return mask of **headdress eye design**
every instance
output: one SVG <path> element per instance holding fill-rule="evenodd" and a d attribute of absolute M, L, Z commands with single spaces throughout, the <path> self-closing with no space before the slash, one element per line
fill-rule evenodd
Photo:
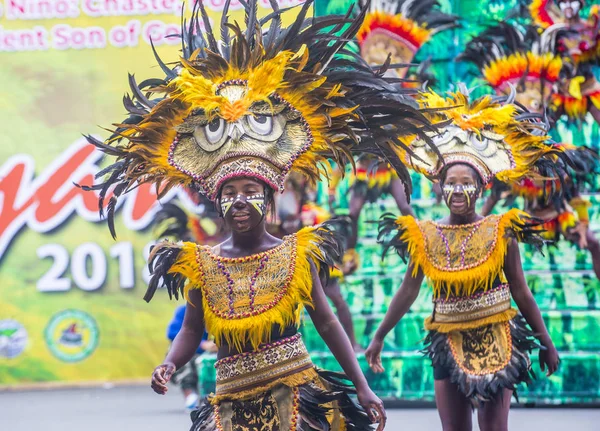
<path fill-rule="evenodd" d="M 287 122 L 285 116 L 281 114 L 275 116 L 259 114 L 253 114 L 243 117 L 243 126 L 245 134 L 255 139 L 265 142 L 273 142 L 280 138 L 284 132 Z"/>
<path fill-rule="evenodd" d="M 197 144 L 204 150 L 208 152 L 212 152 L 217 150 L 225 143 L 227 136 L 225 133 L 227 123 L 221 118 L 217 118 L 206 124 L 196 126 L 193 135 Z"/>
<path fill-rule="evenodd" d="M 489 144 L 489 139 L 483 136 L 480 137 L 475 134 L 471 134 L 471 143 L 474 148 L 479 151 L 485 151 L 487 148 Z"/>
<path fill-rule="evenodd" d="M 249 125 L 252 131 L 262 136 L 268 135 L 272 132 L 273 128 L 273 118 L 269 116 L 263 115 L 257 115 L 253 116 L 251 115 L 247 117 Z"/>

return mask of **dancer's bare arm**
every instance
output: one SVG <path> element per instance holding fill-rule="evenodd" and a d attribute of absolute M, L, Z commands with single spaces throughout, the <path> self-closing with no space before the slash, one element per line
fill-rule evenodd
<path fill-rule="evenodd" d="M 504 271 L 508 282 L 509 282 L 512 296 L 521 313 L 527 322 L 532 328 L 541 344 L 546 349 L 540 351 L 540 365 L 542 370 L 547 369 L 547 375 L 550 375 L 556 371 L 558 367 L 559 361 L 558 353 L 550 337 L 537 304 L 526 282 L 522 267 L 521 259 L 517 241 L 513 239 L 509 245 L 505 261 Z"/>
<path fill-rule="evenodd" d="M 155 368 L 153 373 L 151 386 L 156 393 L 163 394 L 167 393 L 167 384 L 175 370 L 180 368 L 191 360 L 201 342 L 205 327 L 203 315 L 201 290 L 196 289 L 191 289 L 189 293 L 189 302 L 187 303 L 184 318 L 181 329 L 178 333 L 173 342 L 170 351 L 162 364 Z"/>
<path fill-rule="evenodd" d="M 395 327 L 400 320 L 408 311 L 417 298 L 424 276 L 420 269 L 413 277 L 413 265 L 410 263 L 405 274 L 404 278 L 399 290 L 396 293 L 380 326 L 377 330 L 365 354 L 370 367 L 374 372 L 379 373 L 384 371 L 381 361 L 381 353 L 385 336 Z"/>

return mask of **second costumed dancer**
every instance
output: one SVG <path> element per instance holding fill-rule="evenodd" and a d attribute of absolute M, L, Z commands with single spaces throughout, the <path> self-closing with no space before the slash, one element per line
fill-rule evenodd
<path fill-rule="evenodd" d="M 558 354 L 549 336 L 536 303 L 525 281 L 517 242 L 542 243 L 535 230 L 536 222 L 523 212 L 514 209 L 505 214 L 482 217 L 475 212 L 475 205 L 486 183 L 496 176 L 509 183 L 518 180 L 542 157 L 552 157 L 557 150 L 544 143 L 545 137 L 533 133 L 538 126 L 521 119 L 516 105 L 500 102 L 488 96 L 470 102 L 468 95 L 458 92 L 444 98 L 432 93 L 423 94 L 421 101 L 424 107 L 445 109 L 433 119 L 450 121 L 434 139 L 439 153 L 428 150 L 419 138 L 412 139 L 411 147 L 419 158 L 406 156 L 406 161 L 429 178 L 440 182 L 451 215 L 438 221 L 419 221 L 409 216 L 384 216 L 380 226 L 380 239 L 410 260 L 406 275 L 366 353 L 369 364 L 375 372 L 383 372 L 380 356 L 385 336 L 407 312 L 418 294 L 425 276 L 433 290 L 434 312 L 424 323 L 428 332 L 425 351 L 433 362 L 436 402 L 444 429 L 471 430 L 471 406 L 479 403 L 479 423 L 482 430 L 506 430 L 510 399 L 517 384 L 531 380 L 529 352 L 536 347 L 535 336 L 543 347 L 540 351 L 540 364 L 550 375 L 558 368 Z M 511 297 L 515 301 L 521 314 L 511 307 Z"/>
<path fill-rule="evenodd" d="M 326 171 L 329 158 L 342 166 L 349 162 L 354 151 L 387 158 L 397 170 L 406 169 L 393 149 L 404 146 L 398 135 L 415 133 L 427 140 L 424 130 L 434 130 L 430 122 L 403 91 L 383 77 L 385 69 L 377 73 L 356 54 L 345 48 L 360 26 L 363 18 L 330 17 L 305 20 L 312 2 L 306 0 L 291 27 L 281 28 L 281 11 L 273 1 L 274 12 L 261 21 L 257 18 L 257 0 L 245 3 L 245 30 L 227 20 L 227 5 L 220 24 L 221 40 L 217 42 L 201 2 L 197 3 L 189 27 L 182 28 L 182 58 L 173 70 L 156 57 L 167 78 L 144 81 L 139 85 L 130 77 L 134 99 L 124 99 L 130 115 L 104 144 L 89 136 L 89 141 L 117 161 L 101 172 L 106 182 L 87 188 L 100 191 L 101 204 L 110 189 L 113 193 L 107 207 L 109 226 L 114 235 L 113 217 L 118 198 L 145 181 L 157 185 L 160 197 L 173 187 L 197 187 L 213 201 L 232 234 L 218 246 L 165 242 L 154 248 L 150 261 L 153 274 L 145 299 L 150 300 L 162 282 L 176 298 L 182 293 L 188 301 L 183 324 L 165 360 L 154 372 L 151 385 L 157 393 L 165 394 L 170 377 L 192 357 L 206 328 L 218 346 L 216 392 L 192 414 L 194 431 L 235 430 L 370 430 L 378 421 L 380 431 L 386 422 L 382 401 L 371 391 L 354 355 L 351 344 L 327 302 L 321 282 L 342 252 L 334 232 L 323 226 L 309 227 L 280 239 L 267 233 L 265 217 L 276 191 L 281 191 L 290 172 L 302 173 L 313 185 Z M 343 369 L 346 375 L 316 369 L 298 332 L 305 306 L 318 331 Z M 204 20 L 205 32 L 200 30 L 199 20 Z M 358 406 L 349 395 L 357 394 Z"/>

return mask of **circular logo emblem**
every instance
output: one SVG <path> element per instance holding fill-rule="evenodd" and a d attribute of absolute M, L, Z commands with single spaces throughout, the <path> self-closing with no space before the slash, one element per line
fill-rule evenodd
<path fill-rule="evenodd" d="M 69 309 L 56 313 L 50 320 L 45 330 L 44 334 L 46 342 L 52 354 L 59 359 L 65 362 L 78 362 L 90 356 L 97 347 L 99 340 L 99 331 L 95 320 L 88 314 L 82 311 Z"/>
<path fill-rule="evenodd" d="M 0 357 L 9 358 L 14 358 L 20 355 L 24 350 L 27 344 L 28 338 L 27 332 L 21 324 L 14 320 L 9 319 L 5 320 L 0 320 Z"/>

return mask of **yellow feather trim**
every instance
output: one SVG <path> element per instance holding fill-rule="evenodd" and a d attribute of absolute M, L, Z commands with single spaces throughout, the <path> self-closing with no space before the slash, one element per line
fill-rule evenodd
<path fill-rule="evenodd" d="M 449 271 L 441 269 L 433 264 L 427 255 L 426 240 L 419 226 L 419 222 L 411 216 L 400 216 L 395 223 L 403 230 L 400 240 L 407 244 L 413 267 L 413 277 L 421 269 L 428 280 L 435 298 L 439 298 L 444 290 L 448 296 L 469 296 L 480 290 L 485 291 L 492 287 L 492 283 L 498 278 L 504 280 L 503 270 L 505 257 L 511 238 L 515 237 L 521 229 L 516 222 L 522 222 L 524 217 L 528 217 L 527 213 L 516 209 L 512 209 L 500 217 L 496 233 L 497 236 L 494 249 L 490 251 L 488 258 L 477 266 L 458 271 Z"/>
<path fill-rule="evenodd" d="M 307 227 L 296 233 L 296 254 L 294 271 L 286 291 L 278 302 L 272 307 L 260 314 L 247 317 L 229 319 L 221 317 L 215 313 L 207 301 L 205 292 L 207 288 L 197 253 L 207 253 L 201 247 L 191 243 L 184 243 L 178 259 L 168 273 L 182 273 L 188 280 L 183 292 L 189 302 L 189 290 L 194 289 L 201 289 L 203 293 L 203 304 L 204 318 L 207 332 L 215 338 L 215 342 L 219 345 L 224 342 L 240 351 L 249 343 L 255 350 L 262 344 L 271 340 L 273 326 L 277 325 L 283 330 L 291 325 L 300 326 L 303 307 L 312 305 L 311 291 L 313 282 L 311 270 L 311 261 L 319 270 L 320 264 L 318 260 L 324 260 L 318 244 L 324 240 L 317 233 L 320 227 Z M 212 286 L 210 288 L 226 288 L 226 286 Z"/>
<path fill-rule="evenodd" d="M 432 317 L 430 316 L 425 319 L 424 326 L 426 330 L 434 330 L 441 333 L 448 333 L 452 331 L 458 331 L 478 328 L 489 324 L 506 322 L 514 318 L 517 314 L 517 309 L 511 308 L 507 310 L 497 314 L 480 319 L 470 321 L 450 323 L 432 322 Z"/>
<path fill-rule="evenodd" d="M 312 367 L 297 373 L 284 377 L 278 379 L 265 385 L 258 386 L 245 390 L 230 394 L 220 395 L 211 395 L 209 398 L 209 402 L 213 405 L 217 405 L 224 401 L 249 399 L 269 390 L 274 387 L 281 384 L 292 388 L 316 381 L 320 378 L 314 367 Z"/>

